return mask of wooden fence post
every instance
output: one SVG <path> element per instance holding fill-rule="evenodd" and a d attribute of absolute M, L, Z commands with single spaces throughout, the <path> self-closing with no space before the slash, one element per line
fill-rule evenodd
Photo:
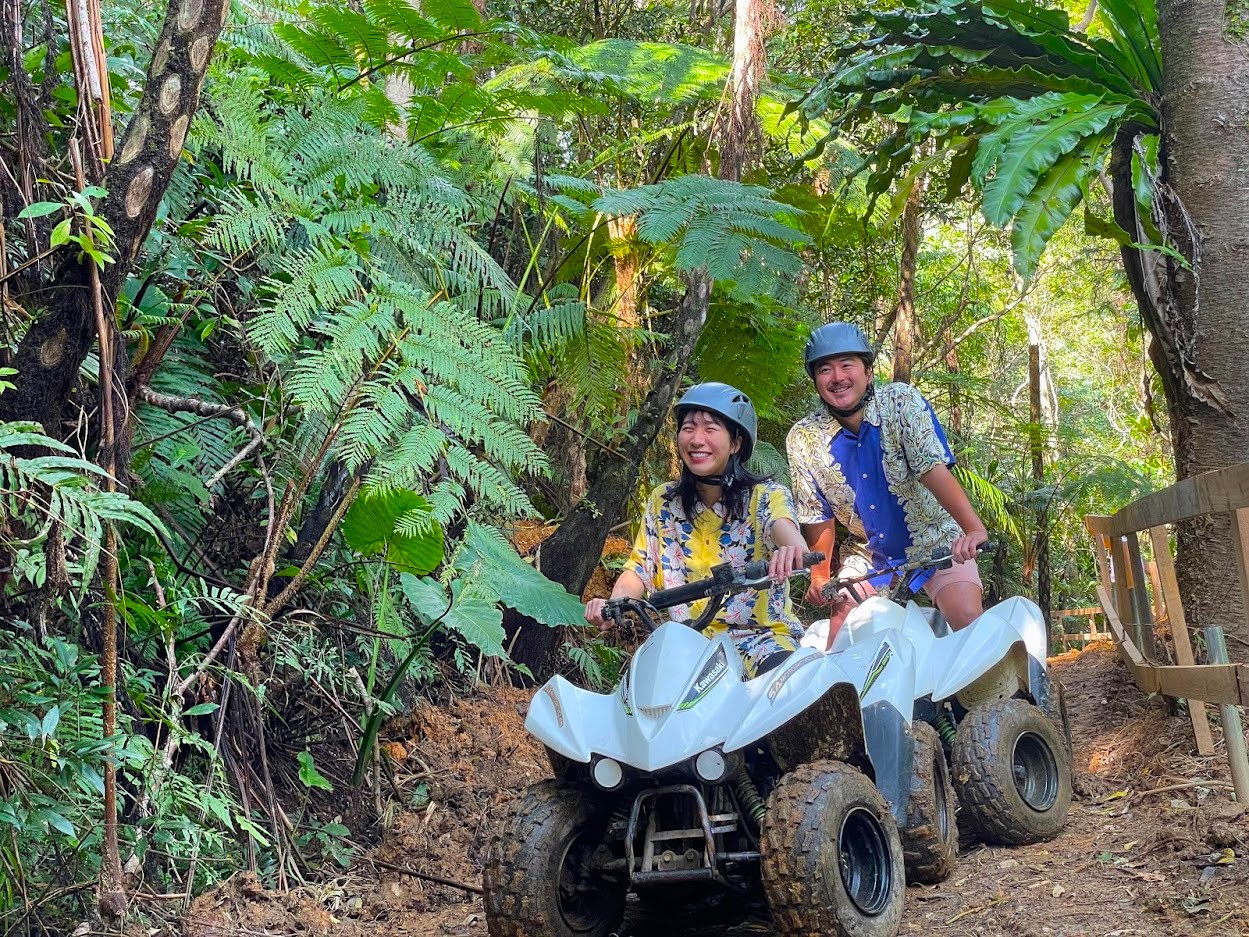
<path fill-rule="evenodd" d="M 1240 804 L 1249 804 L 1249 760 L 1239 710 L 1235 705 L 1225 703 L 1220 705 L 1225 745 L 1232 776 L 1235 798 Z M 1215 664 L 1229 664 L 1229 659 L 1223 629 L 1217 625 L 1204 628 L 1208 663 Z"/>
<path fill-rule="evenodd" d="M 1192 666 L 1195 662 L 1166 525 L 1151 527 L 1148 532 L 1153 549 L 1154 560 L 1159 574 L 1162 605 L 1169 623 L 1175 648 L 1177 662 L 1181 665 Z M 1215 752 L 1204 701 L 1189 698 L 1188 704 L 1198 751 L 1201 755 L 1210 755 Z"/>

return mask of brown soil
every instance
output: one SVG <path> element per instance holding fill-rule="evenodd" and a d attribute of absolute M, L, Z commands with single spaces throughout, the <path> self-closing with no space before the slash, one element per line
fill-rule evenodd
<path fill-rule="evenodd" d="M 1132 687 L 1110 644 L 1101 644 L 1053 659 L 1054 672 L 1067 688 L 1076 754 L 1076 798 L 1065 833 L 1053 842 L 1028 848 L 966 848 L 946 883 L 909 890 L 902 935 L 1046 937 L 1249 936 L 1249 815 L 1231 801 L 1225 760 L 1195 757 L 1190 722 Z M 425 706 L 399 731 L 388 732 L 397 761 L 396 785 L 407 798 L 423 783 L 431 798 L 423 810 L 401 809 L 383 846 L 336 879 L 283 894 L 264 892 L 252 877 L 242 876 L 198 900 L 181 924 L 184 935 L 397 935 L 485 937 L 481 900 L 452 888 L 371 865 L 370 857 L 477 887 L 488 829 L 503 803 L 516 791 L 547 773 L 543 750 L 524 733 L 521 719 L 528 695 L 511 690 L 494 690 L 441 708 Z M 634 911 L 620 937 L 720 937 L 773 934 L 765 907 L 727 903 L 717 907 L 699 906 L 688 920 L 651 920 Z"/>

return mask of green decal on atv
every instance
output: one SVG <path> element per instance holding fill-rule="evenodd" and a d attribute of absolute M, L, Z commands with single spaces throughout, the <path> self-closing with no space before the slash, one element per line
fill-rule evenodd
<path fill-rule="evenodd" d="M 704 667 L 691 687 L 686 697 L 678 707 L 678 710 L 686 710 L 691 708 L 704 698 L 721 678 L 729 671 L 728 663 L 724 648 L 720 647 Z"/>
<path fill-rule="evenodd" d="M 626 672 L 620 686 L 620 694 L 622 702 L 623 710 L 626 716 L 633 716 L 633 710 L 629 698 L 628 673 Z"/>
<path fill-rule="evenodd" d="M 869 670 L 860 693 L 860 700 L 864 699 L 876 681 L 887 666 L 892 656 L 892 647 L 887 643 L 883 643 L 880 648 Z"/>

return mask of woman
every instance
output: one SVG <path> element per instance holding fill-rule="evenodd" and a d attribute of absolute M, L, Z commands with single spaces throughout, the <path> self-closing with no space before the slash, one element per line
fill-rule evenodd
<path fill-rule="evenodd" d="M 797 647 L 803 632 L 790 603 L 786 578 L 799 567 L 806 545 L 793 516 L 790 493 L 783 487 L 744 468 L 756 442 L 757 417 L 748 396 L 724 383 L 704 383 L 689 389 L 677 404 L 677 450 L 683 466 L 680 478 L 653 491 L 631 555 L 611 596 L 641 598 L 651 591 L 669 588 L 707 577 L 712 566 L 728 561 L 736 565 L 767 558 L 774 585 L 765 590 L 749 590 L 730 596 L 705 631 L 710 637 L 728 631 L 742 655 L 748 676 L 754 677 L 779 665 Z M 585 619 L 605 631 L 612 623 L 603 616 L 604 599 L 595 599 L 586 604 Z M 697 620 L 707 599 L 669 609 L 672 620 Z"/>

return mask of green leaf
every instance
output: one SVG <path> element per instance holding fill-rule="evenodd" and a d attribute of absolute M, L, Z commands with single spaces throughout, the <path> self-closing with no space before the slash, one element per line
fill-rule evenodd
<path fill-rule="evenodd" d="M 578 598 L 524 561 L 498 531 L 470 521 L 461 544 L 453 559 L 454 566 L 469 580 L 486 586 L 500 601 L 530 618 L 550 626 L 573 624 L 583 620 L 584 607 Z"/>
<path fill-rule="evenodd" d="M 55 705 L 48 710 L 42 720 L 40 734 L 45 739 L 50 737 L 54 734 L 59 723 L 61 714 L 59 706 Z"/>
<path fill-rule="evenodd" d="M 61 202 L 41 201 L 34 203 L 20 211 L 16 217 L 18 219 L 37 218 L 47 216 L 67 207 Z"/>
<path fill-rule="evenodd" d="M 307 788 L 316 788 L 333 791 L 333 786 L 329 780 L 319 773 L 314 764 L 313 756 L 307 750 L 299 753 L 297 757 L 299 764 L 299 779 Z"/>
<path fill-rule="evenodd" d="M 998 162 L 996 175 L 985 185 L 982 210 L 987 221 L 1004 227 L 1022 206 L 1040 177 L 1062 156 L 1073 151 L 1085 140 L 1101 132 L 1112 121 L 1124 113 L 1124 105 L 1105 105 L 1098 99 L 1092 102 L 1082 99 L 1071 101 L 1071 110 L 1037 126 L 1029 127 L 1018 132 L 1007 145 Z"/>
<path fill-rule="evenodd" d="M 1083 196 L 1083 179 L 1091 172 L 1087 159 L 1079 153 L 1065 156 L 1040 179 L 1015 217 L 1011 238 L 1015 267 L 1026 280 L 1031 278 L 1046 243 L 1062 225 Z"/>
<path fill-rule="evenodd" d="M 460 594 L 460 581 L 453 582 L 453 598 L 448 612 L 448 599 L 442 587 L 433 579 L 403 574 L 401 578 L 402 590 L 414 609 L 423 620 L 431 622 L 441 617 L 440 623 L 461 635 L 467 641 L 489 656 L 507 658 L 503 645 L 505 634 L 502 624 L 502 613 L 494 603 L 478 596 Z"/>
<path fill-rule="evenodd" d="M 351 548 L 364 556 L 384 554 L 388 563 L 400 571 L 420 575 L 432 572 L 442 561 L 444 554 L 444 535 L 442 527 L 433 517 L 433 507 L 427 499 L 413 491 L 400 489 L 381 493 L 365 495 L 355 501 L 345 517 L 342 527 L 344 537 Z"/>
<path fill-rule="evenodd" d="M 56 247 L 68 242 L 70 238 L 72 218 L 65 218 L 57 224 L 51 233 L 49 243 L 51 247 Z"/>
<path fill-rule="evenodd" d="M 270 842 L 269 837 L 264 830 L 248 817 L 240 813 L 235 815 L 235 821 L 239 828 L 248 833 L 257 844 L 263 847 L 267 847 Z"/>
<path fill-rule="evenodd" d="M 31 813 L 31 820 L 47 822 L 48 826 L 68 837 L 73 838 L 77 835 L 71 822 L 58 812 L 49 808 L 41 808 Z"/>
<path fill-rule="evenodd" d="M 205 702 L 193 706 L 186 710 L 183 715 L 188 717 L 206 715 L 218 710 L 220 704 L 213 702 Z"/>

